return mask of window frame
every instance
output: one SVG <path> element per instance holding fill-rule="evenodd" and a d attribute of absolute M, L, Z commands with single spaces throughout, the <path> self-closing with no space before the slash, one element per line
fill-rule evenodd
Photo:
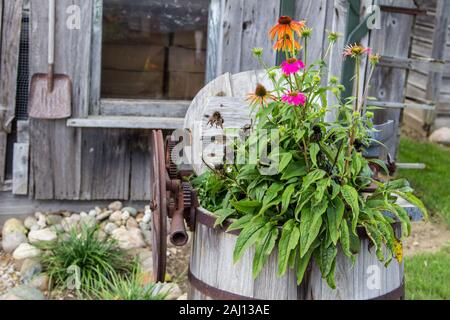
<path fill-rule="evenodd" d="M 166 117 L 183 118 L 192 100 L 172 100 L 150 99 L 121 99 L 101 98 L 101 91 L 102 61 L 103 11 L 103 0 L 93 0 L 93 10 L 91 44 L 90 92 L 89 99 L 90 97 L 89 109 L 84 114 L 85 117 L 94 116 L 97 118 L 114 116 L 145 117 L 151 118 L 156 117 Z M 205 68 L 205 77 L 208 73 L 208 64 Z M 206 48 L 206 53 L 208 57 L 208 48 Z"/>

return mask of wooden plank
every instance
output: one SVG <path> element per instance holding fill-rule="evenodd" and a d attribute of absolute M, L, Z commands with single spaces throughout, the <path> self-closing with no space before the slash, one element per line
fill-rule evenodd
<path fill-rule="evenodd" d="M 87 118 L 74 118 L 67 120 L 67 127 L 88 128 L 111 128 L 134 129 L 173 129 L 182 128 L 184 123 L 184 118 L 155 117 L 111 116 L 91 116 Z"/>
<path fill-rule="evenodd" d="M 445 59 L 447 37 L 449 33 L 448 28 L 450 21 L 450 1 L 440 0 L 437 3 L 433 41 L 433 46 L 431 54 L 431 58 L 441 60 Z M 439 104 L 439 98 L 442 82 L 442 72 L 430 72 L 428 77 L 426 94 L 425 98 L 428 100 L 435 101 Z M 429 132 L 436 117 L 436 111 L 432 111 L 425 114 L 425 125 L 429 126 Z"/>
<path fill-rule="evenodd" d="M 22 121 L 17 121 L 17 143 L 14 144 L 13 157 L 13 183 L 12 188 L 13 194 L 20 195 L 24 195 L 28 194 L 29 174 L 29 140 L 28 121 Z"/>
<path fill-rule="evenodd" d="M 80 194 L 81 178 L 81 130 L 67 127 L 66 120 L 50 121 L 32 119 L 30 123 L 31 167 L 34 195 L 37 199 L 78 199 Z M 58 0 L 56 11 L 56 38 L 57 48 L 55 54 L 55 72 L 66 74 L 71 78 L 73 86 L 72 98 L 73 110 L 73 115 L 81 117 L 86 115 L 86 111 L 89 110 L 90 66 L 90 56 L 92 21 L 92 1 L 72 0 Z M 46 54 L 47 50 L 48 26 L 47 20 L 48 10 L 48 3 L 37 0 L 31 0 L 30 35 L 30 74 L 46 72 L 47 68 Z M 67 15 L 66 10 L 71 5 L 79 6 L 81 14 L 80 29 L 68 29 L 66 23 Z"/>
<path fill-rule="evenodd" d="M 255 47 L 263 48 L 263 54 L 262 59 L 270 66 L 274 65 L 276 60 L 276 54 L 272 48 L 273 43 L 269 37 L 268 32 L 272 26 L 276 24 L 280 14 L 280 0 L 265 1 L 263 6 L 260 0 L 245 0 L 243 3 L 243 11 L 241 28 L 242 28 L 241 50 L 240 61 L 240 67 L 238 71 L 243 71 L 259 69 L 263 67 L 254 56 L 252 50 Z M 232 50 L 228 53 L 232 54 Z"/>
<path fill-rule="evenodd" d="M 338 32 L 344 36 L 346 29 L 346 21 L 348 6 L 348 1 L 344 0 L 336 0 L 334 1 L 328 1 L 333 4 L 332 16 L 330 17 L 327 16 L 327 20 L 331 20 L 332 24 L 330 30 L 334 32 Z M 345 41 L 344 37 L 340 37 L 335 44 L 330 52 L 330 56 L 327 61 L 329 65 L 328 72 L 328 81 L 332 77 L 336 77 L 341 80 L 341 78 L 343 59 L 342 51 L 345 45 Z M 327 93 L 327 98 L 331 106 L 337 103 L 335 96 L 331 93 Z M 327 121 L 331 121 L 337 117 L 336 110 L 331 110 L 327 115 Z"/>
<path fill-rule="evenodd" d="M 15 116 L 15 107 L 17 82 L 20 40 L 20 36 L 22 17 L 22 10 L 23 0 L 19 0 L 15 1 L 8 1 L 4 2 L 3 15 L 2 42 L 0 60 L 0 121 L 1 129 L 6 130 L 8 133 L 10 131 L 12 122 Z"/>
<path fill-rule="evenodd" d="M 385 56 L 383 55 L 380 59 L 380 66 L 385 67 L 397 68 L 406 69 L 419 69 L 425 72 L 443 72 L 445 64 L 443 60 L 430 59 L 424 58 L 406 58 Z"/>
<path fill-rule="evenodd" d="M 429 104 L 409 103 L 396 102 L 376 101 L 371 101 L 367 103 L 369 104 L 368 105 L 385 108 L 402 109 L 410 109 L 429 110 L 434 110 L 436 106 Z"/>
<path fill-rule="evenodd" d="M 130 200 L 145 200 L 150 201 L 152 193 L 151 188 L 152 183 L 151 172 L 152 153 L 150 139 L 150 131 L 140 131 L 131 133 L 130 145 L 131 153 L 131 162 L 130 185 Z"/>
<path fill-rule="evenodd" d="M 129 131 L 125 130 L 108 130 L 86 129 L 83 132 L 83 146 L 82 165 L 83 171 L 81 177 L 81 200 L 93 200 L 116 199 L 125 200 L 129 198 L 130 176 L 130 156 Z"/>
<path fill-rule="evenodd" d="M 28 199 L 30 198 L 23 196 L 14 195 L 10 192 L 0 192 L 0 227 L 4 221 L 9 218 L 30 215 L 37 211 L 44 212 L 59 212 L 64 211 L 75 212 L 88 211 L 97 207 L 106 208 L 110 201 L 57 201 L 53 200 L 49 201 Z M 123 201 L 124 206 L 130 206 L 144 212 L 144 207 L 149 204 L 147 201 Z"/>
<path fill-rule="evenodd" d="M 13 181 L 12 190 L 13 194 L 18 195 L 26 195 L 28 192 L 28 188 L 29 154 L 29 143 L 14 143 L 13 166 Z"/>
<path fill-rule="evenodd" d="M 383 56 L 388 56 L 402 58 L 407 58 L 409 54 L 410 40 L 410 36 L 414 20 L 413 16 L 396 13 L 384 12 L 381 16 L 381 29 L 372 29 L 370 45 L 375 53 L 379 53 Z M 406 70 L 402 69 L 396 69 L 380 67 L 375 70 L 372 80 L 370 84 L 369 95 L 375 97 L 379 100 L 392 102 L 403 103 L 404 99 L 404 89 L 406 85 Z M 396 129 L 400 127 L 400 109 L 389 108 L 385 110 L 379 110 L 375 112 L 375 121 L 378 123 L 383 123 L 390 120 L 394 120 Z M 384 151 L 380 158 L 386 159 L 388 152 L 395 160 L 398 146 L 400 130 L 397 130 L 397 133 L 385 143 L 389 147 L 389 151 Z M 414 8 L 416 7 L 412 0 L 399 0 L 396 5 L 405 7 Z M 389 5 L 389 0 L 383 0 L 378 4 L 383 5 Z M 404 41 L 398 41 L 398 39 L 404 39 Z"/>
<path fill-rule="evenodd" d="M 90 107 L 89 114 L 93 115 L 97 115 L 100 113 L 101 83 L 101 77 L 102 63 L 101 59 L 102 55 L 102 39 L 103 7 L 103 0 L 93 0 L 92 34 L 91 51 L 91 62 L 90 77 L 91 81 L 90 94 Z"/>
<path fill-rule="evenodd" d="M 257 69 L 260 68 L 258 61 L 252 56 L 252 50 L 255 46 L 263 48 L 263 60 L 269 65 L 274 65 L 276 59 L 276 55 L 272 48 L 272 43 L 267 34 L 268 30 L 276 23 L 279 15 L 280 4 L 280 0 L 266 2 L 261 6 L 261 1 L 253 0 L 223 0 L 221 10 L 216 3 L 217 11 L 222 12 L 221 26 L 219 32 L 215 31 L 215 34 L 219 34 L 220 40 L 214 45 L 218 46 L 217 50 L 213 50 L 217 52 L 218 65 L 216 67 L 216 71 L 218 75 L 226 72 L 237 73 L 241 71 Z"/>
<path fill-rule="evenodd" d="M 221 74 L 221 68 L 219 71 L 219 61 L 221 61 L 221 55 L 222 51 L 220 50 L 222 42 L 221 29 L 223 14 L 222 16 L 224 1 L 222 0 L 211 0 L 209 9 L 208 20 L 207 50 L 206 65 L 206 71 L 205 80 L 207 84 L 212 81 Z"/>
<path fill-rule="evenodd" d="M 15 116 L 15 108 L 17 81 L 21 24 L 23 0 L 6 1 L 0 5 L 0 17 L 2 17 L 0 21 L 0 78 L 0 185 L 4 184 L 5 178 L 7 143 L 7 134 L 11 129 L 12 122 Z"/>
<path fill-rule="evenodd" d="M 100 114 L 108 116 L 130 116 L 153 117 L 161 117 L 184 118 L 191 102 L 189 101 L 167 100 L 147 100 L 105 99 L 101 99 Z"/>
<path fill-rule="evenodd" d="M 306 63 L 309 65 L 321 57 L 322 57 L 328 45 L 325 41 L 327 37 L 326 29 L 327 19 L 327 9 L 330 1 L 322 0 L 316 1 L 295 1 L 295 19 L 302 20 L 306 20 L 306 25 L 314 30 L 311 38 L 308 42 L 308 60 Z"/>

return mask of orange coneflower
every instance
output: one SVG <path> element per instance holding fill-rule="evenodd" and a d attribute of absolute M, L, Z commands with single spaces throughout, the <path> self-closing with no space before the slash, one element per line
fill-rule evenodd
<path fill-rule="evenodd" d="M 274 100 L 277 98 L 271 94 L 270 93 L 262 84 L 257 84 L 255 91 L 252 93 L 247 95 L 247 101 L 250 101 L 251 105 L 258 105 L 256 104 L 263 105 L 263 106 L 268 103 L 269 100 Z"/>
<path fill-rule="evenodd" d="M 296 41 L 291 39 L 289 36 L 285 36 L 277 41 L 276 42 L 273 47 L 276 51 L 294 51 L 294 49 L 299 50 L 301 49 L 301 45 Z"/>
<path fill-rule="evenodd" d="M 289 36 L 290 39 L 294 39 L 294 32 L 301 36 L 301 30 L 305 25 L 305 21 L 294 21 L 291 17 L 287 16 L 281 16 L 279 19 L 277 24 L 271 28 L 269 34 L 272 40 L 277 36 L 278 40 L 282 39 L 286 36 Z"/>

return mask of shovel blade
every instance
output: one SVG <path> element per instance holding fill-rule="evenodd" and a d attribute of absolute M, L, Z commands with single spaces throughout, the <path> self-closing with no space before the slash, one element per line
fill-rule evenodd
<path fill-rule="evenodd" d="M 71 104 L 72 84 L 68 76 L 58 74 L 54 75 L 54 82 L 53 89 L 50 93 L 48 83 L 49 79 L 47 74 L 36 74 L 32 77 L 29 101 L 29 115 L 31 118 L 42 119 L 64 119 L 71 116 Z"/>

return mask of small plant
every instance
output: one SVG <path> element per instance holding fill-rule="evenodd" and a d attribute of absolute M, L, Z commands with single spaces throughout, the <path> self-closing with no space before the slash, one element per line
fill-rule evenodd
<path fill-rule="evenodd" d="M 339 34 L 329 33 L 328 39 L 329 43 L 324 58 L 307 66 L 308 43 L 312 30 L 302 23 L 285 16 L 280 18 L 278 24 L 271 29 L 270 36 L 275 42 L 274 49 L 283 52 L 285 59 L 281 66 L 265 67 L 274 89 L 270 91 L 260 84 L 248 98 L 254 116 L 251 127 L 242 141 L 236 140 L 235 147 L 236 159 L 247 159 L 252 150 L 267 150 L 267 156 L 258 152 L 251 163 L 243 161 L 212 166 L 204 162 L 212 170 L 194 180 L 200 199 L 200 203 L 218 216 L 216 223 L 221 225 L 228 217 L 236 220 L 227 230 L 241 230 L 234 251 L 234 261 L 238 261 L 247 249 L 254 245 L 253 276 L 257 277 L 273 250 L 278 249 L 278 275 L 283 276 L 289 268 L 296 268 L 297 280 L 301 283 L 310 261 L 314 259 L 330 287 L 336 288 L 334 274 L 338 249 L 354 262 L 361 246 L 358 230 L 365 231 L 372 243 L 378 259 L 388 265 L 394 257 L 401 263 L 402 257 L 402 240 L 410 233 L 410 219 L 404 208 L 397 204 L 397 198 L 402 197 L 420 208 L 426 217 L 426 210 L 421 201 L 412 194 L 413 190 L 405 179 L 380 181 L 375 178 L 371 166 L 390 174 L 383 160 L 364 158 L 364 149 L 372 143 L 373 119 L 367 87 L 362 86 L 360 71 L 363 59 L 368 58 L 371 64 L 368 82 L 379 59 L 370 49 L 357 44 L 346 47 L 343 54 L 348 59 L 354 59 L 356 66 L 356 96 L 345 99 L 340 96 L 344 88 L 332 77 L 327 84 L 322 80 L 327 74 L 326 59 Z M 397 221 L 401 223 L 402 235 L 397 237 L 391 225 Z M 272 139 L 260 133 L 277 132 L 278 142 L 274 147 Z M 327 121 L 326 116 L 333 108 L 338 116 L 336 120 Z M 253 53 L 263 65 L 261 49 L 256 49 Z M 375 186 L 375 192 L 367 192 L 368 186 Z M 264 174 L 270 171 L 276 174 Z"/>
<path fill-rule="evenodd" d="M 83 226 L 80 231 L 73 227 L 68 234 L 59 234 L 57 240 L 53 243 L 38 245 L 43 249 L 47 250 L 47 253 L 42 256 L 42 264 L 49 276 L 52 283 L 57 287 L 72 289 L 79 289 L 92 288 L 99 279 L 108 278 L 117 273 L 121 274 L 126 272 L 130 272 L 133 268 L 133 261 L 129 259 L 124 251 L 118 248 L 115 241 L 111 238 L 105 239 L 100 239 L 97 226 Z"/>
<path fill-rule="evenodd" d="M 92 299 L 103 300 L 165 300 L 170 293 L 170 289 L 162 289 L 161 284 L 153 283 L 145 284 L 142 272 L 138 266 L 138 264 L 136 264 L 133 270 L 130 274 L 126 275 L 113 272 L 107 277 L 102 277 L 96 280 L 91 288 L 86 292 L 86 296 Z"/>

